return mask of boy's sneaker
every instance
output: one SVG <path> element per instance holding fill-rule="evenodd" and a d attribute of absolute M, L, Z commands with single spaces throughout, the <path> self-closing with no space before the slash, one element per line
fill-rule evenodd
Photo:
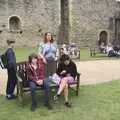
<path fill-rule="evenodd" d="M 8 100 L 12 100 L 17 98 L 17 96 L 13 95 L 6 95 L 6 97 Z"/>
<path fill-rule="evenodd" d="M 37 107 L 37 103 L 35 103 L 31 105 L 31 111 L 34 112 L 35 111 Z"/>
<path fill-rule="evenodd" d="M 46 103 L 43 105 L 49 109 L 49 110 L 53 109 L 50 103 Z"/>
<path fill-rule="evenodd" d="M 31 107 L 31 111 L 34 112 L 36 110 L 37 106 L 36 105 L 32 105 Z"/>
<path fill-rule="evenodd" d="M 71 103 L 67 102 L 66 101 L 64 105 L 69 108 L 71 108 Z"/>

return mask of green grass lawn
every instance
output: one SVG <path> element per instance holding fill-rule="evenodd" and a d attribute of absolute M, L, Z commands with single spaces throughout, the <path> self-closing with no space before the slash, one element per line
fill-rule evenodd
<path fill-rule="evenodd" d="M 80 93 L 79 97 L 76 97 L 71 90 L 70 98 L 72 102 L 72 108 L 66 108 L 63 104 L 63 99 L 61 96 L 59 104 L 52 104 L 53 106 L 53 110 L 47 110 L 43 105 L 43 100 L 42 95 L 38 95 L 40 93 L 37 93 L 38 108 L 33 114 L 30 110 L 30 95 L 26 95 L 25 100 L 25 106 L 22 108 L 19 104 L 17 100 L 9 101 L 4 98 L 6 97 L 0 96 L 0 120 L 46 120 L 92 120 L 120 120 L 120 88 L 119 83 L 120 85 L 120 80 L 116 80 L 108 83 L 96 85 L 83 86 L 82 85 L 80 89 Z"/>
<path fill-rule="evenodd" d="M 34 52 L 37 52 L 37 49 L 35 48 L 16 48 L 15 51 L 17 61 L 22 61 L 27 60 L 29 55 Z"/>
<path fill-rule="evenodd" d="M 117 58 L 113 57 L 115 58 L 111 57 L 113 58 L 108 57 L 104 56 L 106 55 L 100 54 L 95 55 L 97 56 L 91 57 L 88 49 L 87 48 L 83 48 L 81 49 L 80 50 L 80 59 L 81 61 L 94 60 L 109 60 L 107 59 L 112 60 Z M 37 52 L 37 48 L 15 48 L 15 51 L 17 62 L 20 61 L 22 61 L 27 60 L 29 55 L 34 52 Z M 0 53 L 2 53 L 3 49 L 0 49 Z"/>
<path fill-rule="evenodd" d="M 96 56 L 92 56 L 91 58 L 90 53 L 90 52 L 88 48 L 82 48 L 80 51 L 80 59 L 81 61 L 92 60 L 109 60 L 118 59 L 114 57 L 108 57 L 103 54 L 104 53 L 97 53 Z"/>
<path fill-rule="evenodd" d="M 37 95 L 38 107 L 37 112 L 36 110 L 33 114 L 30 110 L 31 99 L 29 94 L 25 96 L 25 104 L 23 108 L 20 105 L 17 100 L 10 101 L 6 100 L 4 96 L 0 96 L 0 120 L 28 120 L 26 119 L 33 120 L 82 120 L 120 120 L 120 113 L 119 115 L 120 109 L 120 86 L 119 88 L 120 81 L 118 80 L 112 82 L 96 85 L 81 86 L 80 90 L 80 94 L 78 98 L 71 91 L 70 96 L 70 98 L 72 102 L 73 106 L 71 109 L 66 108 L 63 104 L 63 98 L 60 98 L 60 100 L 59 104 L 56 104 L 52 103 L 54 109 L 50 111 L 43 107 L 43 95 L 38 93 Z M 15 50 L 17 61 L 20 61 L 27 60 L 29 54 L 33 53 L 31 52 L 35 52 L 38 50 L 35 48 L 16 48 Z M 81 49 L 81 56 L 80 60 L 95 60 L 108 59 L 112 59 L 101 55 L 99 55 L 95 57 L 90 57 L 88 49 Z M 1 52 L 3 51 L 2 49 Z"/>
<path fill-rule="evenodd" d="M 14 49 L 16 56 L 17 62 L 27 60 L 29 55 L 34 52 L 37 52 L 37 48 L 28 48 L 22 47 L 24 48 L 16 48 Z M 6 49 L 0 49 L 0 53 L 2 54 L 5 50 Z"/>

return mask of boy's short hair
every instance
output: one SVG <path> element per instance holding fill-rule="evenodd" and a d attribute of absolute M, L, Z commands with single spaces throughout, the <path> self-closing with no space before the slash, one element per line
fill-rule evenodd
<path fill-rule="evenodd" d="M 13 44 L 11 43 L 15 43 L 15 40 L 9 39 L 6 41 L 8 45 Z"/>
<path fill-rule="evenodd" d="M 29 55 L 28 60 L 31 64 L 33 58 L 39 59 L 38 58 L 38 57 L 36 53 L 31 53 L 33 54 Z"/>

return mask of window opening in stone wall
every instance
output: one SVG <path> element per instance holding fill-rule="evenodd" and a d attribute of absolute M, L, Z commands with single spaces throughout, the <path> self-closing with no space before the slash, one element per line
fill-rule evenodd
<path fill-rule="evenodd" d="M 9 28 L 11 32 L 18 31 L 20 31 L 21 27 L 21 23 L 19 18 L 16 16 L 14 16 L 10 18 L 9 21 Z"/>
<path fill-rule="evenodd" d="M 99 35 L 99 44 L 100 46 L 103 42 L 105 46 L 106 44 L 107 46 L 107 39 L 108 35 L 106 31 L 101 31 Z"/>

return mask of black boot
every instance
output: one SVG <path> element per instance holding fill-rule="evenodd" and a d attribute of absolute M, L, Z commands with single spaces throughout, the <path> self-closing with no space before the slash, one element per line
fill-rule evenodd
<path fill-rule="evenodd" d="M 65 102 L 65 104 L 64 105 L 69 108 L 71 108 L 71 104 L 69 102 Z"/>

